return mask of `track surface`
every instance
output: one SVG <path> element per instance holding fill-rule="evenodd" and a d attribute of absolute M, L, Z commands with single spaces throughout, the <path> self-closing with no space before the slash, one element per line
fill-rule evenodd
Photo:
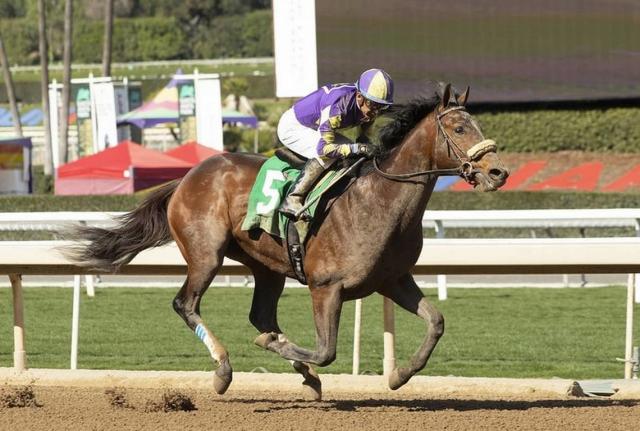
<path fill-rule="evenodd" d="M 332 430 L 411 430 L 415 429 L 480 430 L 522 429 L 531 430 L 625 430 L 634 429 L 640 421 L 640 381 L 617 381 L 615 399 L 598 399 L 570 396 L 566 394 L 582 394 L 581 387 L 571 380 L 557 379 L 504 379 L 416 376 L 399 391 L 390 391 L 383 376 L 323 375 L 323 401 L 304 400 L 300 376 L 296 374 L 235 373 L 232 385 L 225 396 L 216 395 L 212 389 L 212 373 L 192 371 L 63 370 L 59 369 L 31 369 L 21 372 L 8 368 L 0 368 L 0 422 L 0 430 L 177 430 L 200 429 L 223 430 L 302 430 L 313 429 Z M 163 406 L 163 395 L 175 390 L 186 397 L 196 406 L 194 411 L 160 411 L 152 405 Z M 6 407 L 7 394 L 14 401 L 19 388 L 29 386 L 39 407 Z"/>
<path fill-rule="evenodd" d="M 415 429 L 480 430 L 520 429 L 533 430 L 627 430 L 634 429 L 640 421 L 640 400 L 602 400 L 554 396 L 539 399 L 533 395 L 493 399 L 485 396 L 467 397 L 458 395 L 445 397 L 421 396 L 386 391 L 379 393 L 328 393 L 321 402 L 304 401 L 298 393 L 257 389 L 252 391 L 230 389 L 224 396 L 217 396 L 212 390 L 192 389 L 178 389 L 193 401 L 197 410 L 189 412 L 148 412 L 145 406 L 150 402 L 159 402 L 167 388 L 131 388 L 121 389 L 130 408 L 114 407 L 110 396 L 104 393 L 110 387 L 56 387 L 35 385 L 33 390 L 40 407 L 0 408 L 0 430 L 103 430 L 107 429 L 130 430 L 276 430 L 280 431 L 314 429 L 330 430 L 373 429 L 411 430 Z M 4 385 L 2 392 L 11 391 L 15 387 Z"/>

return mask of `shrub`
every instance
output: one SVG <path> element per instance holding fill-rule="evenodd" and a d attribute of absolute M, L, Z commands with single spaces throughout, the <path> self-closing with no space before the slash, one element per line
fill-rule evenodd
<path fill-rule="evenodd" d="M 640 152 L 640 108 L 611 108 L 602 110 L 543 110 L 539 111 L 487 113 L 476 115 L 485 135 L 496 140 L 501 152 L 549 152 L 562 151 L 617 152 L 621 153 Z"/>

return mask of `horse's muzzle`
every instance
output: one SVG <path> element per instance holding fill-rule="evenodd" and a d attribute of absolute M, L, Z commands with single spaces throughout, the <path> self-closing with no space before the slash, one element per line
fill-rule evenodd
<path fill-rule="evenodd" d="M 475 162 L 470 176 L 464 176 L 470 184 L 481 191 L 495 191 L 504 185 L 509 175 L 509 171 L 502 163 L 495 153 L 488 153 L 476 164 Z"/>

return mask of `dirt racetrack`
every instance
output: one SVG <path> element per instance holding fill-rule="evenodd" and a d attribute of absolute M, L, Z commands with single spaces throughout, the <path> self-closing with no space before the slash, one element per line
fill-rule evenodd
<path fill-rule="evenodd" d="M 39 407 L 6 407 L 7 396 L 16 394 L 21 385 L 5 377 L 6 384 L 0 387 L 0 430 L 202 430 L 367 430 L 439 430 L 525 430 L 628 430 L 636 428 L 640 420 L 640 399 L 604 399 L 580 398 L 547 391 L 532 386 L 527 390 L 504 391 L 496 383 L 496 397 L 489 386 L 486 391 L 451 390 L 438 395 L 437 391 L 412 389 L 393 392 L 381 389 L 378 393 L 370 387 L 363 391 L 331 390 L 331 384 L 327 385 L 323 401 L 305 401 L 297 389 L 276 383 L 273 389 L 265 389 L 264 378 L 256 381 L 255 389 L 249 390 L 246 384 L 232 385 L 227 394 L 220 396 L 200 384 L 171 386 L 145 387 L 131 380 L 102 380 L 103 385 L 89 385 L 78 381 L 60 386 L 50 386 L 37 379 L 30 380 L 32 392 Z M 162 402 L 163 396 L 169 393 L 186 395 L 196 408 L 191 411 L 164 411 L 163 407 L 175 405 Z"/>

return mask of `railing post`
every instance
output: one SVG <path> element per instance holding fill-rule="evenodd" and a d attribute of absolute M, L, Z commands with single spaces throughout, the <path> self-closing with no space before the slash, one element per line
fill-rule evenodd
<path fill-rule="evenodd" d="M 359 375 L 360 350 L 361 338 L 361 327 L 362 305 L 362 298 L 355 300 L 354 332 L 353 350 L 353 354 L 352 375 Z"/>
<path fill-rule="evenodd" d="M 74 370 L 77 369 L 78 348 L 79 328 L 79 314 L 80 302 L 81 280 L 81 276 L 75 274 L 74 279 L 72 313 L 72 326 L 71 341 L 70 364 L 70 369 Z"/>
<path fill-rule="evenodd" d="M 14 369 L 17 371 L 24 371 L 27 367 L 27 363 L 25 347 L 24 314 L 24 310 L 22 288 L 22 282 L 21 275 L 17 274 L 9 274 L 9 278 L 12 286 L 14 325 Z"/>
<path fill-rule="evenodd" d="M 438 300 L 447 300 L 447 279 L 446 275 L 442 274 L 437 274 L 437 280 Z M 445 236 L 445 232 L 442 220 L 435 220 L 435 227 L 436 237 L 439 239 L 443 239 Z"/>
<path fill-rule="evenodd" d="M 94 280 L 95 282 L 95 276 L 93 275 L 85 275 L 85 279 L 87 296 L 91 297 L 95 297 L 95 285 Z"/>
<path fill-rule="evenodd" d="M 394 310 L 394 303 L 390 299 L 385 297 L 383 301 L 384 337 L 384 348 L 383 371 L 383 375 L 387 377 L 389 376 L 395 367 L 395 333 Z"/>
<path fill-rule="evenodd" d="M 627 289 L 626 329 L 625 344 L 625 360 L 624 379 L 631 379 L 633 364 L 632 360 L 633 348 L 633 325 L 634 291 L 634 285 L 635 279 L 634 274 L 629 274 L 628 278 Z"/>
<path fill-rule="evenodd" d="M 640 274 L 635 274 L 635 301 L 636 303 L 640 303 Z M 640 219 L 635 219 L 635 226 L 636 236 L 640 238 Z"/>

